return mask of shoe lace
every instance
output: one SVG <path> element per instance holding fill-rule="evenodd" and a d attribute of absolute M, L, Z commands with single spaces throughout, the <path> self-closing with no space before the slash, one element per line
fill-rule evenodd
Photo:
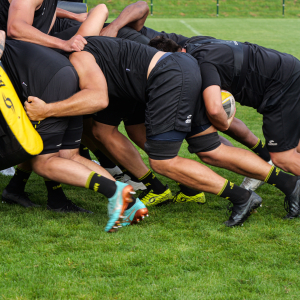
<path fill-rule="evenodd" d="M 152 189 L 150 190 L 146 189 L 146 190 L 142 192 L 139 196 L 139 199 L 148 200 L 150 197 L 150 193 L 154 191 Z"/>
<path fill-rule="evenodd" d="M 179 192 L 178 190 L 172 200 L 172 202 L 176 202 L 177 198 L 181 191 L 179 189 Z"/>

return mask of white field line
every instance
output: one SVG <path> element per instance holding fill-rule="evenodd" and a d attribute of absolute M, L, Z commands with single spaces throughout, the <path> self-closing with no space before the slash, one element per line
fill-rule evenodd
<path fill-rule="evenodd" d="M 198 35 L 203 35 L 201 33 L 196 30 L 191 26 L 184 21 L 182 20 L 179 21 L 183 24 L 195 34 Z"/>

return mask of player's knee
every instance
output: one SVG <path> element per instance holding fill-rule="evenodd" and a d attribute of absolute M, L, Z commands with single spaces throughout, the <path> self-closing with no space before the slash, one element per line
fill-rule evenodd
<path fill-rule="evenodd" d="M 71 160 L 76 161 L 80 158 L 79 149 L 64 149 L 59 152 L 59 156 L 62 158 Z"/>
<path fill-rule="evenodd" d="M 32 170 L 37 174 L 40 176 L 47 178 L 49 178 L 51 175 L 55 170 L 53 170 L 53 163 L 52 165 L 53 156 L 47 157 L 46 159 L 43 155 L 39 155 L 31 161 L 32 165 Z"/>
<path fill-rule="evenodd" d="M 145 1 L 137 1 L 136 3 L 140 9 L 142 11 L 144 12 L 142 13 L 148 13 L 149 11 L 149 7 L 147 2 Z"/>
<path fill-rule="evenodd" d="M 168 174 L 172 168 L 173 163 L 176 158 L 176 157 L 171 159 L 163 160 L 161 160 L 153 159 L 149 157 L 149 162 L 152 169 L 157 173 L 163 175 L 168 176 Z"/>
<path fill-rule="evenodd" d="M 108 18 L 109 12 L 107 6 L 104 4 L 100 4 L 98 5 L 93 9 L 96 10 L 104 14 L 105 12 L 106 16 L 106 20 Z"/>
<path fill-rule="evenodd" d="M 271 159 L 274 164 L 275 165 L 285 171 L 288 172 L 291 170 L 290 164 L 294 162 L 289 159 L 290 155 L 287 155 L 281 152 L 276 152 L 278 153 L 270 153 Z"/>

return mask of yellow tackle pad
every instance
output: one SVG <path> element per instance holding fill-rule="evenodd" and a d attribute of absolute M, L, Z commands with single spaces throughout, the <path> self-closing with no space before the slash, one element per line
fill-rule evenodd
<path fill-rule="evenodd" d="M 1 170 L 25 161 L 38 154 L 43 150 L 43 143 L 40 136 L 31 123 L 15 90 L 0 61 L 0 170 Z"/>

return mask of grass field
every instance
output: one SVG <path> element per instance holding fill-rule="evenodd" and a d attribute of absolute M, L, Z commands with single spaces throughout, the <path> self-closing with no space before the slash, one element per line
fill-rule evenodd
<path fill-rule="evenodd" d="M 282 0 L 219 0 L 219 18 L 246 17 L 260 18 L 299 18 L 300 14 L 300 4 L 299 0 L 285 0 L 285 13 L 284 17 L 282 15 Z M 166 17 L 183 18 L 189 18 L 194 17 L 199 18 L 216 17 L 216 8 L 217 0 L 153 0 L 153 17 L 156 18 Z M 121 0 L 117 1 L 111 0 L 105 0 L 101 2 L 106 4 L 112 17 L 117 17 L 124 7 L 133 2 L 130 0 Z M 87 0 L 88 6 L 92 7 L 99 3 L 99 0 Z M 150 6 L 151 0 L 145 0 Z"/>
<path fill-rule="evenodd" d="M 196 204 L 171 204 L 164 207 L 149 209 L 150 217 L 140 224 L 126 228 L 115 234 L 106 234 L 103 229 L 106 222 L 106 199 L 91 191 L 64 186 L 65 193 L 77 204 L 93 211 L 94 215 L 55 214 L 46 210 L 46 191 L 42 179 L 33 174 L 27 186 L 33 201 L 42 205 L 42 208 L 28 209 L 0 203 L 0 299 L 177 299 L 233 299 L 300 299 L 300 257 L 299 252 L 300 220 L 285 221 L 281 219 L 285 214 L 283 206 L 283 194 L 274 188 L 265 185 L 258 190 L 264 201 L 262 207 L 242 227 L 229 229 L 223 223 L 229 216 L 226 209 L 227 201 L 207 194 L 207 203 L 200 206 Z M 147 25 L 154 28 L 191 36 L 196 32 L 221 38 L 253 42 L 293 54 L 300 58 L 300 21 L 295 19 L 186 19 L 183 24 L 181 19 L 157 19 L 149 19 Z M 243 120 L 258 137 L 263 138 L 261 130 L 262 117 L 252 109 L 237 105 L 237 117 Z M 228 171 L 214 168 L 218 173 L 239 184 L 243 177 Z M 195 159 L 194 155 L 189 154 L 185 142 L 179 155 Z M 177 189 L 176 184 L 168 179 L 160 177 L 164 183 L 168 183 L 174 194 Z M 10 179 L 0 175 L 0 191 Z M 143 158 L 147 164 L 146 156 L 142 153 Z"/>

